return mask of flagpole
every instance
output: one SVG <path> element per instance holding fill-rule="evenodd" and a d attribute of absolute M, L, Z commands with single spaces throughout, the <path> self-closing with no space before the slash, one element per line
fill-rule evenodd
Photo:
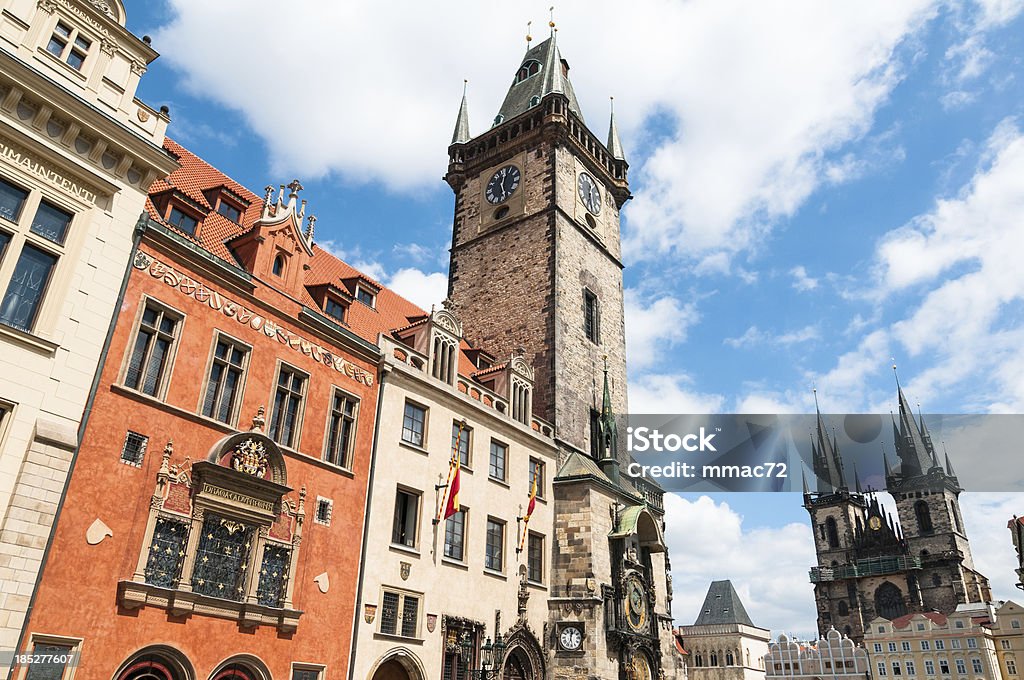
<path fill-rule="evenodd" d="M 450 460 L 448 476 L 445 486 L 445 491 L 442 497 L 442 501 L 433 520 L 433 526 L 439 524 L 445 511 L 447 504 L 453 476 L 455 472 L 461 465 L 459 447 L 460 449 L 462 434 L 467 425 L 466 419 L 462 419 L 459 423 L 458 432 L 452 447 L 452 455 Z"/>

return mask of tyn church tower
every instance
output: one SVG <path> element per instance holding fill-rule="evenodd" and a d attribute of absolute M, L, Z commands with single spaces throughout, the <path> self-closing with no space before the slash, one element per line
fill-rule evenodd
<path fill-rule="evenodd" d="M 959 495 L 962 490 L 947 454 L 941 465 L 923 418 L 915 419 L 902 390 L 898 385 L 899 423 L 893 422 L 893 436 L 899 464 L 894 468 L 883 451 L 886 489 L 895 500 L 898 518 L 894 519 L 880 504 L 874 493 L 864 493 L 855 468 L 852 491 L 835 436 L 829 437 L 820 413 L 812 446 L 813 465 L 818 487 L 815 493 L 804 482 L 804 506 L 810 513 L 818 564 L 810 570 L 817 605 L 819 634 L 825 635 L 832 626 L 860 643 L 868 623 L 877 617 L 891 619 L 913 612 L 938 611 L 949 615 L 960 604 L 991 600 L 988 580 L 976 570 L 960 512 Z"/>
<path fill-rule="evenodd" d="M 550 38 L 527 50 L 489 130 L 472 138 L 464 96 L 449 151 L 447 179 L 456 196 L 448 296 L 464 323 L 467 341 L 496 350 L 497 358 L 479 354 L 476 377 L 484 382 L 497 361 L 520 355 L 535 368 L 533 414 L 553 424 L 561 463 L 553 479 L 554 533 L 546 631 L 539 635 L 556 678 L 648 680 L 675 676 L 678 660 L 672 635 L 670 566 L 663 536 L 662 490 L 618 473 L 626 451 L 617 452 L 615 414 L 626 414 L 626 376 L 619 210 L 628 199 L 627 165 L 612 116 L 606 144 L 587 127 L 569 77 L 569 64 L 560 56 L 554 29 Z"/>

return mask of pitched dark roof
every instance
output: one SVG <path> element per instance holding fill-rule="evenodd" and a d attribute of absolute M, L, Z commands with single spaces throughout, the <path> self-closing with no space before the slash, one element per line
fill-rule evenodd
<path fill-rule="evenodd" d="M 583 119 L 577 99 L 567 75 L 567 63 L 563 66 L 563 60 L 557 47 L 556 38 L 552 36 L 527 52 L 522 61 L 520 68 L 532 62 L 538 62 L 541 66 L 537 73 L 518 82 L 514 80 L 499 111 L 502 120 L 508 120 L 524 112 L 532 107 L 531 101 L 535 96 L 538 101 L 549 93 L 558 92 L 564 94 L 569 100 L 568 106 L 581 120 Z"/>
<path fill-rule="evenodd" d="M 729 580 L 712 581 L 700 613 L 694 625 L 738 624 L 755 627 L 744 608 L 738 594 Z"/>

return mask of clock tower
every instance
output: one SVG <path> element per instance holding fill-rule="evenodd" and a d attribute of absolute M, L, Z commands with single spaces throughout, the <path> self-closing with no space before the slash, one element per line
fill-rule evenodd
<path fill-rule="evenodd" d="M 664 540 L 662 490 L 618 472 L 629 459 L 617 446 L 616 414 L 626 414 L 626 371 L 619 211 L 630 197 L 626 161 L 612 115 L 605 142 L 588 128 L 569 78 L 569 65 L 559 52 L 553 23 L 550 38 L 527 50 L 515 71 L 507 94 L 488 130 L 474 137 L 470 132 L 465 95 L 457 119 L 445 178 L 456 195 L 448 296 L 464 323 L 465 337 L 472 345 L 493 351 L 499 360 L 521 355 L 536 371 L 529 413 L 551 424 L 559 447 L 559 468 L 552 478 L 554 516 L 547 626 L 539 634 L 554 678 L 629 680 L 652 680 L 675 676 L 678 661 L 672 634 L 670 566 Z M 490 359 L 481 354 L 478 377 L 484 381 L 491 368 Z"/>

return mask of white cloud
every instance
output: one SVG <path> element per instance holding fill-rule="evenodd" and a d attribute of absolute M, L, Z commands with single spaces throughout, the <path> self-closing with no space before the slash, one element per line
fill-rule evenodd
<path fill-rule="evenodd" d="M 776 335 L 760 329 L 756 326 L 751 326 L 739 337 L 724 339 L 723 344 L 735 348 L 747 348 L 766 345 L 785 346 L 816 340 L 820 338 L 820 332 L 816 325 L 809 325 L 799 329 Z"/>
<path fill-rule="evenodd" d="M 995 599 L 1019 599 L 1019 592 L 1015 585 L 1017 581 L 1015 572 L 1017 561 L 1011 535 L 1006 526 L 1013 516 L 1024 514 L 1024 495 L 1017 493 L 964 493 L 961 497 L 961 506 L 965 527 L 969 537 L 976 568 L 988 577 Z"/>
<path fill-rule="evenodd" d="M 397 293 L 425 310 L 430 310 L 432 305 L 440 306 L 443 300 L 447 297 L 448 279 L 446 275 L 439 272 L 429 273 L 413 268 L 401 268 L 387 280 L 387 285 Z"/>
<path fill-rule="evenodd" d="M 666 362 L 662 352 L 685 341 L 689 328 L 699 320 L 700 316 L 694 302 L 683 303 L 671 296 L 662 296 L 645 305 L 636 289 L 626 289 L 624 297 L 627 351 L 629 370 L 634 373 L 652 366 L 664 366 Z"/>
<path fill-rule="evenodd" d="M 665 413 L 688 414 L 704 414 L 720 412 L 725 400 L 722 395 L 699 392 L 693 389 L 693 378 L 684 374 L 652 374 L 632 377 L 628 386 L 629 408 L 632 414 L 661 414 Z"/>
<path fill-rule="evenodd" d="M 807 576 L 807 570 L 815 561 L 810 525 L 794 523 L 779 527 L 751 526 L 724 501 L 717 501 L 705 495 L 691 501 L 674 494 L 665 494 L 666 541 L 673 554 L 673 613 L 677 624 L 692 624 L 696 618 L 710 582 L 714 580 L 730 579 L 738 591 L 748 613 L 756 625 L 778 631 L 795 632 L 804 636 L 811 636 L 816 630 L 813 590 Z"/>
<path fill-rule="evenodd" d="M 633 201 L 627 209 L 627 256 L 634 260 L 670 252 L 726 270 L 721 261 L 751 246 L 779 217 L 792 214 L 821 183 L 847 181 L 865 166 L 843 145 L 863 138 L 902 75 L 895 52 L 933 16 L 938 0 L 825 4 L 809 0 L 749 3 L 737 0 L 654 1 L 623 10 L 620 3 L 604 0 L 558 8 L 559 41 L 590 127 L 603 136 L 609 95 L 615 94 L 620 131 L 634 150 Z M 396 13 L 383 4 L 293 3 L 281 21 L 279 4 L 264 0 L 245 3 L 172 0 L 173 21 L 156 32 L 154 43 L 173 66 L 182 71 L 191 90 L 238 111 L 268 146 L 275 172 L 338 173 L 346 182 L 380 182 L 399 191 L 432 186 L 443 169 L 463 78 L 468 78 L 471 131 L 487 130 L 524 48 L 518 27 L 529 18 L 542 27 L 549 3 L 527 2 L 496 22 L 490 6 L 464 0 L 443 5 L 411 4 Z M 993 23 L 1013 11 L 1009 3 L 987 2 L 985 13 Z M 606 34 L 612 25 L 619 50 L 591 37 Z M 251 40 L 272 30 L 274 40 Z M 331 65 L 329 84 L 324 81 L 324 64 Z M 539 27 L 534 40 L 546 37 Z"/>

